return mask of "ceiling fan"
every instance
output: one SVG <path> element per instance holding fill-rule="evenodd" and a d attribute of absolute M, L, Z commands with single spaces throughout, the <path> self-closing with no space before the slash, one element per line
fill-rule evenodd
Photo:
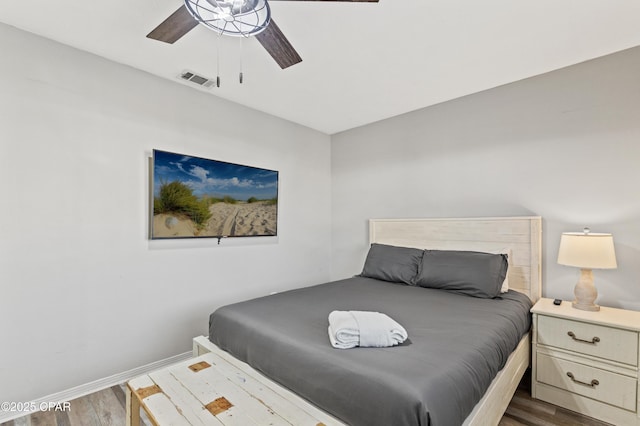
<path fill-rule="evenodd" d="M 267 0 L 184 0 L 184 4 L 153 30 L 146 37 L 172 44 L 178 40 L 200 23 L 221 34 L 226 35 L 247 37 L 254 35 L 266 50 L 283 70 L 302 61 L 299 55 L 270 16 L 270 8 Z M 295 1 L 376 2 L 380 0 L 288 0 Z"/>

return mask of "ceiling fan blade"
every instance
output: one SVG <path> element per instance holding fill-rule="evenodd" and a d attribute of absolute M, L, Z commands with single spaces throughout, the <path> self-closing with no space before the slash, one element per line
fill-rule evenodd
<path fill-rule="evenodd" d="M 342 2 L 379 2 L 379 0 L 268 0 L 271 1 L 323 1 Z"/>
<path fill-rule="evenodd" d="M 302 61 L 302 59 L 290 43 L 276 24 L 274 20 L 272 19 L 266 29 L 260 33 L 256 35 L 257 39 L 283 70 Z"/>
<path fill-rule="evenodd" d="M 147 35 L 146 37 L 168 43 L 172 44 L 193 29 L 198 23 L 191 15 L 188 11 L 185 5 L 183 5 Z"/>

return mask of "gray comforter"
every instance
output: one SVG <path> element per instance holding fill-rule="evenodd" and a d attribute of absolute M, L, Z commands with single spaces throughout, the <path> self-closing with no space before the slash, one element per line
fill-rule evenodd
<path fill-rule="evenodd" d="M 353 278 L 295 290 L 222 307 L 210 315 L 210 340 L 217 345 L 350 425 L 376 426 L 460 425 L 478 402 L 521 338 L 530 328 L 530 301 L 525 295 L 512 291 L 494 299 L 483 299 L 437 290 L 392 283 L 361 277 Z M 384 312 L 405 327 L 410 338 L 401 345 L 388 348 L 358 348 L 343 350 L 332 348 L 328 336 L 328 314 L 334 310 L 359 310 Z"/>

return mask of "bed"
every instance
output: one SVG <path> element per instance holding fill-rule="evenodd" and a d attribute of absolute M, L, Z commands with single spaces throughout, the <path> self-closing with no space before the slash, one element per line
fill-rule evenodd
<path fill-rule="evenodd" d="M 499 421 L 529 363 L 530 306 L 540 295 L 540 265 L 541 219 L 537 217 L 510 218 L 370 220 L 369 241 L 372 245 L 361 276 L 289 291 L 218 308 L 210 317 L 210 333 L 207 345 L 214 345 L 284 386 L 346 424 L 357 425 L 492 425 Z M 508 278 L 509 290 L 496 297 L 480 297 L 463 292 L 409 285 L 399 278 L 381 279 L 370 268 L 373 249 L 391 250 L 396 246 L 418 253 L 425 249 L 435 253 L 480 252 L 496 254 L 509 252 Z M 360 310 L 384 312 L 405 326 L 410 338 L 399 346 L 385 348 L 359 348 L 340 350 L 330 346 L 327 331 L 327 316 L 333 310 Z"/>

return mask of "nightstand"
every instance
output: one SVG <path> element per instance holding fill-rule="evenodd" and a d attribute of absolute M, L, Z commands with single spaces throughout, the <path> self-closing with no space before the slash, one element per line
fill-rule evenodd
<path fill-rule="evenodd" d="M 602 307 L 598 313 L 573 309 L 570 301 L 564 301 L 558 306 L 554 305 L 552 299 L 541 298 L 533 308 L 532 369 L 532 397 L 617 425 L 640 425 L 639 402 L 639 356 L 640 312 Z"/>

